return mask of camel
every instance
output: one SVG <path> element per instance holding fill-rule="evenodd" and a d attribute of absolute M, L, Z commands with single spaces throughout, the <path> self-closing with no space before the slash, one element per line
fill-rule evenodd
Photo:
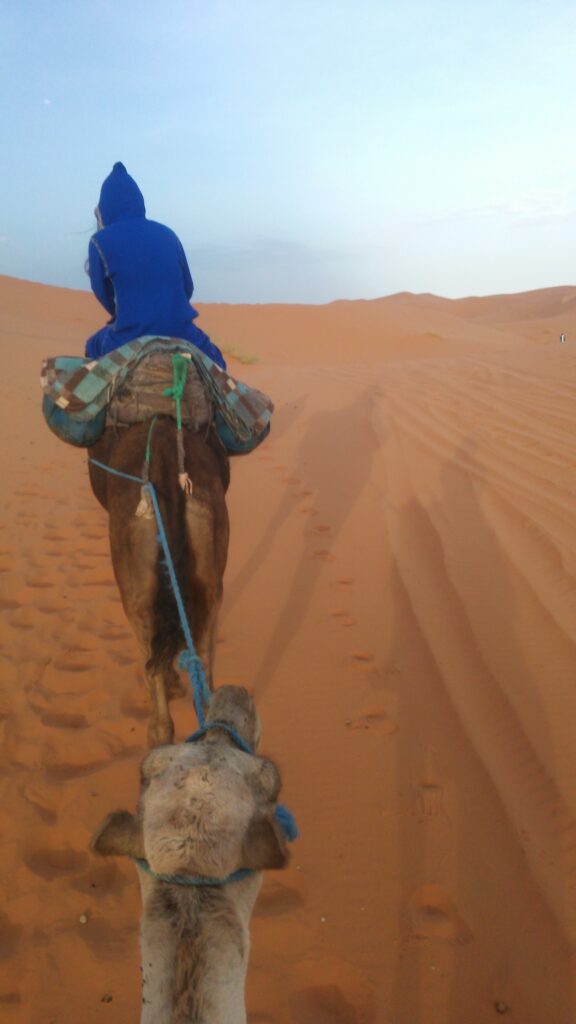
<path fill-rule="evenodd" d="M 194 643 L 211 689 L 217 617 L 221 602 L 229 536 L 229 524 L 225 495 L 229 482 L 228 458 L 211 428 L 203 433 L 184 427 L 182 434 L 185 465 L 193 486 L 184 488 L 179 481 L 176 423 L 169 415 L 158 415 L 151 433 L 148 421 L 120 427 L 108 426 L 100 440 L 89 451 L 89 456 L 119 471 L 141 478 L 147 446 L 150 440 L 150 479 L 155 487 Z M 182 685 L 173 663 L 184 644 L 175 602 L 166 571 L 162 569 L 157 527 L 150 499 L 137 483 L 109 473 L 89 462 L 90 480 L 94 494 L 108 513 L 112 562 L 125 612 L 145 657 L 145 678 L 151 704 L 148 738 L 150 747 L 173 742 L 174 729 L 167 698 L 182 692 Z"/>
<path fill-rule="evenodd" d="M 136 859 L 142 899 L 141 938 L 143 989 L 141 1024 L 246 1024 L 244 989 L 249 947 L 249 920 L 260 888 L 263 869 L 284 867 L 288 858 L 284 834 L 274 813 L 281 785 L 279 771 L 270 760 L 242 751 L 226 728 L 232 729 L 254 751 L 259 741 L 259 723 L 254 703 L 245 688 L 225 685 L 214 692 L 208 710 L 208 721 L 215 724 L 198 742 L 159 747 L 150 752 L 141 766 L 141 791 L 136 815 L 121 810 L 108 816 L 92 839 L 92 848 L 102 856 L 125 855 Z M 183 884 L 182 876 L 203 876 L 203 884 Z"/>

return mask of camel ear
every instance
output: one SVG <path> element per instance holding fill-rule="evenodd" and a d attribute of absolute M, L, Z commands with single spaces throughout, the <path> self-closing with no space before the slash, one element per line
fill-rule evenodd
<path fill-rule="evenodd" d="M 91 848 L 101 856 L 127 856 L 135 858 L 144 858 L 145 855 L 141 828 L 135 817 L 126 811 L 118 811 L 110 814 L 104 821 L 94 835 L 91 841 Z"/>
<path fill-rule="evenodd" d="M 178 756 L 178 746 L 172 745 L 165 745 L 153 748 L 143 761 L 140 768 L 141 784 L 145 786 L 153 777 L 162 774 L 173 762 Z"/>
<path fill-rule="evenodd" d="M 242 866 L 254 870 L 282 868 L 286 865 L 289 855 L 282 831 L 272 813 L 264 817 L 254 818 L 250 825 L 243 844 L 243 853 Z"/>
<path fill-rule="evenodd" d="M 279 770 L 271 760 L 264 758 L 258 758 L 256 763 L 257 765 L 257 771 L 256 782 L 259 789 L 263 794 L 266 800 L 276 803 L 282 786 Z"/>

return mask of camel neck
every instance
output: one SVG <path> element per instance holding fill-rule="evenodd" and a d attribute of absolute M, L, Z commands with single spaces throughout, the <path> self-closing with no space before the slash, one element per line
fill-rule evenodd
<path fill-rule="evenodd" d="M 155 882 L 146 884 L 143 880 L 144 911 L 142 919 L 141 941 L 143 984 L 143 1003 L 141 1024 L 246 1024 L 244 990 L 249 948 L 249 920 L 260 882 L 260 875 L 221 889 L 192 889 Z"/>

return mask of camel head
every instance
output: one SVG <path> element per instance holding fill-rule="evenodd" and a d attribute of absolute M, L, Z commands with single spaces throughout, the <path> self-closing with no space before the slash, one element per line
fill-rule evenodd
<path fill-rule="evenodd" d="M 214 728 L 196 742 L 157 747 L 142 762 L 140 799 L 135 816 L 125 811 L 113 812 L 101 825 L 92 841 L 93 849 L 102 855 L 125 855 L 146 860 L 153 873 L 160 875 L 182 875 L 223 879 L 243 868 L 258 870 L 284 867 L 288 858 L 285 840 L 274 813 L 281 785 L 278 769 L 270 760 L 240 750 L 226 729 Z M 237 732 L 254 751 L 259 738 L 259 722 L 254 703 L 244 687 L 224 686 L 215 692 L 208 708 L 207 721 L 221 722 Z"/>

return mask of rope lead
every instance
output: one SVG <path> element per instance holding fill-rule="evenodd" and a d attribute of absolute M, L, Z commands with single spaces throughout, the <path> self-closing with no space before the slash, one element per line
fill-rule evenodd
<path fill-rule="evenodd" d="M 178 478 L 181 487 L 186 495 L 192 495 L 193 485 L 185 467 L 185 456 L 181 412 L 181 404 L 185 389 L 189 363 L 189 359 L 179 352 L 172 355 L 173 385 L 164 389 L 163 394 L 167 397 L 173 398 L 176 408 L 177 438 Z"/>
<path fill-rule="evenodd" d="M 90 457 L 90 462 L 102 470 L 141 485 L 143 491 L 151 500 L 158 529 L 158 540 L 161 545 L 179 615 L 180 623 L 186 644 L 186 649 L 179 657 L 179 667 L 187 671 L 192 685 L 193 697 L 199 728 L 186 742 L 197 742 L 211 729 L 224 729 L 231 737 L 238 748 L 249 754 L 253 753 L 251 748 L 235 729 L 221 721 L 206 722 L 204 712 L 209 703 L 211 695 L 202 661 L 195 649 L 164 526 L 155 488 L 150 481 L 115 469 Z M 182 885 L 221 886 L 244 878 L 253 872 L 244 868 L 223 879 L 155 874 L 145 860 L 135 859 L 139 866 L 162 881 Z M 287 842 L 293 842 L 298 836 L 298 829 L 294 817 L 288 808 L 283 805 L 277 805 L 274 814 Z M 152 422 L 149 433 L 149 444 L 154 426 Z M 149 452 L 147 448 L 146 468 L 149 462 Z"/>
<path fill-rule="evenodd" d="M 101 469 L 116 476 L 140 484 L 143 492 L 151 501 L 158 530 L 158 540 L 162 549 L 178 612 L 181 628 L 185 639 L 186 649 L 181 656 L 181 663 L 188 672 L 192 686 L 194 702 L 197 718 L 201 728 L 205 720 L 204 708 L 210 700 L 210 692 L 203 664 L 195 649 L 167 538 L 154 484 L 141 478 L 115 469 L 95 459 L 89 458 L 91 463 Z"/>

